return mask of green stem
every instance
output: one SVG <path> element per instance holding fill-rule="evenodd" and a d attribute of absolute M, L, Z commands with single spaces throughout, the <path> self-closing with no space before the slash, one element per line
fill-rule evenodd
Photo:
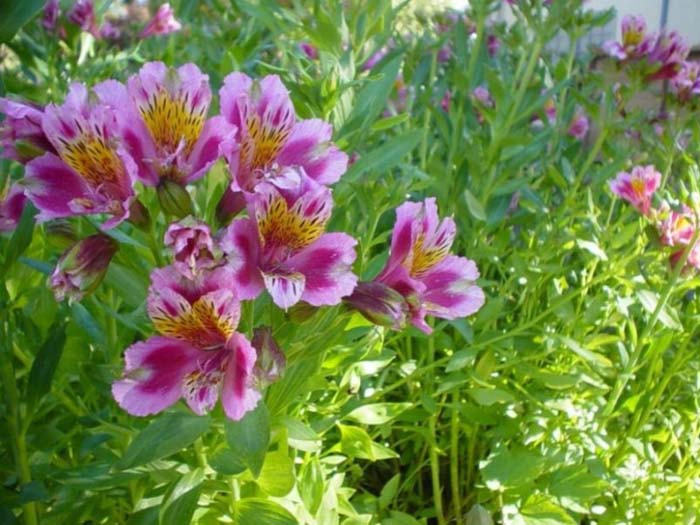
<path fill-rule="evenodd" d="M 662 310 L 665 306 L 673 291 L 676 283 L 686 263 L 692 249 L 695 245 L 700 237 L 700 230 L 696 230 L 690 242 L 686 248 L 658 302 L 649 321 L 646 325 L 633 350 L 622 372 L 617 378 L 611 395 L 602 413 L 605 418 L 609 418 L 614 411 L 621 395 L 628 382 L 635 370 L 643 352 L 645 342 L 652 331 Z"/>
<path fill-rule="evenodd" d="M 450 458 L 450 485 L 454 511 L 454 518 L 459 522 L 462 516 L 459 469 L 459 416 L 458 412 L 459 402 L 459 395 L 456 390 L 452 396 L 451 419 L 451 435 Z"/>
<path fill-rule="evenodd" d="M 438 525 L 446 525 L 447 523 L 444 514 L 442 499 L 442 492 L 440 482 L 440 469 L 438 453 L 436 426 L 440 411 L 436 408 L 435 412 L 429 417 L 429 430 L 431 437 L 431 442 L 429 445 L 429 456 L 433 497 Z M 435 353 L 434 338 L 428 338 L 428 363 L 434 363 Z M 428 390 L 432 391 L 433 384 L 431 378 L 427 382 Z"/>
<path fill-rule="evenodd" d="M 431 105 L 427 105 L 424 111 L 423 129 L 423 133 L 420 154 L 421 169 L 426 172 L 427 162 L 427 154 L 429 131 L 431 112 L 429 108 Z M 435 50 L 432 54 L 429 80 L 427 84 L 428 86 L 434 85 L 434 80 L 437 68 L 437 53 Z M 431 95 L 426 93 L 426 97 Z"/>

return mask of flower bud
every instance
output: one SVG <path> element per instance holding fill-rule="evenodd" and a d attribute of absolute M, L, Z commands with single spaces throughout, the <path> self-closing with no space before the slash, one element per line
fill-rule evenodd
<path fill-rule="evenodd" d="M 409 307 L 404 297 L 392 288 L 377 282 L 360 282 L 350 296 L 345 299 L 346 303 L 359 312 L 367 319 L 375 324 L 399 330 L 403 329 L 406 324 Z"/>
<path fill-rule="evenodd" d="M 0 98 L 0 113 L 5 114 L 5 119 L 0 125 L 0 144 L 2 151 L 0 156 L 18 161 L 24 164 L 48 151 L 55 154 L 55 150 L 43 131 L 41 123 L 44 109 L 32 103 L 4 98 Z"/>
<path fill-rule="evenodd" d="M 173 223 L 169 226 L 164 238 L 164 243 L 171 251 L 175 260 L 174 266 L 185 278 L 194 279 L 202 270 L 214 268 L 218 263 L 221 254 L 212 237 L 208 225 L 191 217 L 187 217 L 179 222 Z"/>
<path fill-rule="evenodd" d="M 21 217 L 26 201 L 23 189 L 18 184 L 10 185 L 6 193 L 0 189 L 0 232 L 9 232 L 14 231 Z"/>
<path fill-rule="evenodd" d="M 257 358 L 254 370 L 254 376 L 259 385 L 263 387 L 277 381 L 283 374 L 286 364 L 286 359 L 283 353 L 272 336 L 271 328 L 264 326 L 255 329 L 252 341 L 252 346 L 257 350 Z"/>
<path fill-rule="evenodd" d="M 137 227 L 142 229 L 146 229 L 150 222 L 150 215 L 146 207 L 138 200 L 133 200 L 129 208 L 129 216 L 128 221 Z"/>
<path fill-rule="evenodd" d="M 105 234 L 99 233 L 86 238 L 76 243 L 62 254 L 53 273 L 50 278 L 50 285 L 58 302 L 68 298 L 75 301 L 79 301 L 88 294 L 94 291 L 103 279 L 111 260 L 118 248 L 118 243 Z"/>
<path fill-rule="evenodd" d="M 246 207 L 246 201 L 243 192 L 238 191 L 234 192 L 230 187 L 227 187 L 218 204 L 216 210 L 216 217 L 220 225 L 226 225 L 239 213 Z"/>
<path fill-rule="evenodd" d="M 179 218 L 183 218 L 193 213 L 193 205 L 189 194 L 185 188 L 172 180 L 164 179 L 159 184 L 157 190 L 157 194 L 160 205 L 165 213 Z"/>

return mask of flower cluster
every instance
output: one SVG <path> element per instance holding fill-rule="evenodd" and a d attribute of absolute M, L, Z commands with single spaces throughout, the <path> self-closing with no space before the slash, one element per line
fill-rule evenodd
<path fill-rule="evenodd" d="M 684 269 L 694 268 L 700 270 L 700 244 L 697 240 L 693 243 L 696 233 L 696 212 L 689 206 L 682 204 L 679 209 L 674 209 L 667 201 L 662 200 L 656 208 L 653 204 L 653 198 L 662 181 L 661 174 L 651 165 L 634 167 L 631 172 L 620 172 L 615 179 L 609 181 L 610 190 L 617 196 L 628 202 L 640 213 L 652 222 L 656 228 L 661 245 L 671 248 L 670 262 L 673 267 L 682 259 L 687 249 L 688 253 Z"/>
<path fill-rule="evenodd" d="M 61 256 L 49 282 L 58 300 L 80 300 L 98 287 L 119 247 L 110 231 L 128 221 L 141 228 L 158 216 L 141 204 L 138 183 L 156 188 L 161 211 L 180 220 L 169 225 L 163 239 L 172 256 L 172 264 L 152 270 L 147 310 L 157 334 L 126 349 L 123 376 L 113 384 L 114 399 L 129 413 L 141 416 L 154 414 L 183 399 L 197 415 L 211 411 L 220 397 L 226 416 L 237 420 L 257 405 L 263 387 L 280 376 L 285 360 L 268 327 L 256 327 L 253 343 L 237 331 L 243 301 L 254 300 L 266 291 L 274 305 L 285 310 L 302 302 L 313 308 L 346 304 L 376 323 L 401 330 L 409 321 L 426 333 L 432 331 L 425 316 L 453 319 L 475 313 L 484 303 L 484 292 L 475 284 L 479 274 L 474 261 L 449 254 L 457 230 L 452 218 L 439 219 L 435 198 L 399 206 L 387 265 L 374 281 L 359 283 L 353 271 L 356 240 L 346 233 L 326 231 L 334 205 L 331 186 L 343 176 L 349 159 L 332 141 L 332 126 L 321 119 L 299 120 L 286 87 L 275 74 L 256 80 L 236 71 L 227 76 L 219 92 L 220 115 L 209 116 L 213 96 L 208 77 L 192 63 L 173 69 L 159 62 L 147 63 L 124 84 L 111 79 L 92 87 L 73 83 L 63 103 L 41 107 L 2 98 L 0 107 L 7 115 L 0 134 L 4 155 L 25 164 L 24 180 L 12 187 L 0 206 L 1 229 L 14 228 L 25 197 L 39 210 L 39 222 L 85 215 L 104 216 L 100 232 L 75 243 Z M 208 224 L 189 216 L 196 211 L 187 188 L 205 176 L 214 163 L 222 161 L 227 164 L 231 180 L 217 210 L 224 226 L 214 235 Z"/>
<path fill-rule="evenodd" d="M 679 71 L 689 52 L 689 46 L 679 34 L 675 31 L 659 34 L 649 32 L 644 18 L 640 16 L 626 15 L 621 22 L 622 41 L 608 41 L 603 46 L 603 51 L 609 56 L 621 62 L 640 64 L 647 79 L 664 79 L 673 78 Z"/>

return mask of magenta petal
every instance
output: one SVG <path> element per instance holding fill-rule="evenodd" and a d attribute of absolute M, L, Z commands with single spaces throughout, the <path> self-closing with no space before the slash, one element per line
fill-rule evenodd
<path fill-rule="evenodd" d="M 219 93 L 221 110 L 221 114 L 240 131 L 245 127 L 245 115 L 248 110 L 249 99 L 248 93 L 253 83 L 252 79 L 243 73 L 235 72 L 226 76 Z"/>
<path fill-rule="evenodd" d="M 454 319 L 471 315 L 480 309 L 485 301 L 484 291 L 473 283 L 480 276 L 474 261 L 461 257 L 448 255 L 421 278 L 421 282 L 425 285 L 426 289 L 421 298 L 428 314 L 445 319 Z"/>
<path fill-rule="evenodd" d="M 26 201 L 26 197 L 24 193 L 24 188 L 18 184 L 13 184 L 5 196 L 0 198 L 0 232 L 5 232 L 14 230 L 21 217 Z"/>
<path fill-rule="evenodd" d="M 385 267 L 378 279 L 383 282 L 386 282 L 385 278 L 390 273 L 407 258 L 413 247 L 417 233 L 413 223 L 419 218 L 423 205 L 422 203 L 412 202 L 406 202 L 396 209 L 396 221 L 393 229 L 390 255 Z"/>
<path fill-rule="evenodd" d="M 235 333 L 228 342 L 226 348 L 232 352 L 228 362 L 221 394 L 223 408 L 227 416 L 234 420 L 239 420 L 249 411 L 254 409 L 261 398 L 261 394 L 253 386 L 253 370 L 257 357 L 256 352 L 250 343 L 243 335 Z"/>
<path fill-rule="evenodd" d="M 125 367 L 122 379 L 112 384 L 112 394 L 118 404 L 131 415 L 144 416 L 158 413 L 178 401 L 182 394 L 183 378 L 195 369 L 198 357 L 203 353 L 186 343 L 166 337 L 153 337 L 145 341 L 137 343 L 127 349 L 125 355 Z"/>
<path fill-rule="evenodd" d="M 328 185 L 337 182 L 347 169 L 348 159 L 347 155 L 329 142 L 332 135 L 332 126 L 321 119 L 310 119 L 299 122 L 294 126 L 287 142 L 278 155 L 277 162 L 283 166 L 291 166 L 295 165 L 302 166 L 309 177 L 322 184 Z"/>
<path fill-rule="evenodd" d="M 78 215 L 70 205 L 74 199 L 83 197 L 88 193 L 88 189 L 84 183 L 82 178 L 52 153 L 47 153 L 42 156 L 29 162 L 26 167 L 25 174 L 26 195 L 40 211 L 38 221 L 45 221 L 57 218 Z"/>
<path fill-rule="evenodd" d="M 352 265 L 356 257 L 354 247 L 357 241 L 345 233 L 328 233 L 323 235 L 313 243 L 288 260 L 285 266 L 291 270 L 302 273 L 305 277 L 305 284 L 302 299 L 314 306 L 338 304 L 342 298 L 351 294 L 356 286 L 357 278 L 352 272 Z"/>
<path fill-rule="evenodd" d="M 284 273 L 279 273 L 263 273 L 263 278 L 265 286 L 272 298 L 274 303 L 279 307 L 286 310 L 301 300 L 305 285 L 305 276 L 301 273 L 296 272 Z"/>
<path fill-rule="evenodd" d="M 189 183 L 201 178 L 219 158 L 224 157 L 228 158 L 232 155 L 235 147 L 234 139 L 236 131 L 236 127 L 227 122 L 225 118 L 220 116 L 216 116 L 206 121 L 201 134 L 194 147 L 188 159 L 190 166 L 190 174 L 184 180 Z"/>
<path fill-rule="evenodd" d="M 220 244 L 223 251 L 228 255 L 229 265 L 233 272 L 238 298 L 242 300 L 254 299 L 261 293 L 264 288 L 263 280 L 258 266 L 260 250 L 260 242 L 255 224 L 249 219 L 240 219 L 233 222 L 226 230 Z"/>

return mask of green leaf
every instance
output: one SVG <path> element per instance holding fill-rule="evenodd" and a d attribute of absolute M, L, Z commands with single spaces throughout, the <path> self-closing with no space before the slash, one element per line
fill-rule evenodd
<path fill-rule="evenodd" d="M 359 427 L 349 426 L 339 424 L 338 426 L 341 432 L 341 439 L 340 443 L 334 446 L 332 450 L 338 450 L 349 457 L 363 459 L 367 459 L 373 461 L 397 457 L 397 454 L 390 449 L 373 441 L 365 430 Z"/>
<path fill-rule="evenodd" d="M 451 357 L 446 367 L 445 371 L 449 373 L 463 368 L 469 365 L 469 366 L 473 365 L 476 356 L 479 350 L 470 348 L 469 349 L 461 350 L 454 353 Z"/>
<path fill-rule="evenodd" d="M 490 406 L 497 403 L 507 403 L 515 400 L 514 396 L 507 391 L 496 388 L 471 388 L 467 393 L 479 404 L 485 406 Z"/>
<path fill-rule="evenodd" d="M 246 466 L 241 461 L 240 457 L 229 448 L 224 448 L 208 458 L 208 463 L 213 469 L 222 474 L 229 475 L 236 475 L 246 471 Z"/>
<path fill-rule="evenodd" d="M 34 220 L 37 210 L 31 203 L 27 203 L 25 206 L 19 221 L 8 244 L 4 247 L 4 256 L 2 265 L 0 267 L 0 274 L 5 274 L 16 260 L 20 257 L 31 243 L 33 234 L 35 220 Z M 2 20 L 2 15 L 0 14 L 0 20 Z M 2 13 L 2 8 L 0 8 L 0 13 Z"/>
<path fill-rule="evenodd" d="M 266 454 L 263 465 L 257 480 L 257 484 L 269 495 L 275 497 L 281 497 L 285 496 L 291 491 L 295 484 L 294 469 L 294 464 L 291 458 L 287 454 L 277 451 Z"/>
<path fill-rule="evenodd" d="M 9 42 L 20 28 L 32 19 L 32 17 L 45 5 L 45 0 L 3 0 L 0 4 L 0 43 Z"/>
<path fill-rule="evenodd" d="M 155 419 L 134 438 L 121 460 L 117 464 L 117 468 L 126 469 L 141 465 L 173 454 L 190 445 L 210 427 L 211 421 L 210 416 L 195 416 L 187 413 L 176 412 L 172 413 L 166 413 Z"/>
<path fill-rule="evenodd" d="M 566 511 L 551 501 L 546 496 L 540 495 L 536 495 L 528 501 L 524 507 L 520 511 L 523 520 L 526 525 L 576 525 L 578 522 L 571 517 Z"/>
<path fill-rule="evenodd" d="M 237 502 L 235 506 L 236 525 L 298 525 L 298 521 L 285 508 L 278 504 L 268 500 L 257 498 L 246 498 Z"/>
<path fill-rule="evenodd" d="M 666 327 L 675 330 L 682 330 L 683 327 L 678 319 L 677 313 L 666 304 L 662 307 L 658 316 L 658 321 Z M 657 307 L 659 298 L 658 294 L 649 290 L 638 290 L 636 293 L 639 300 L 643 307 L 649 314 L 653 315 Z"/>
<path fill-rule="evenodd" d="M 421 525 L 421 523 L 414 518 L 408 514 L 398 511 L 391 511 L 389 518 L 382 520 L 381 525 Z"/>
<path fill-rule="evenodd" d="M 268 409 L 261 400 L 254 410 L 249 412 L 239 421 L 226 420 L 225 427 L 226 439 L 234 458 L 246 466 L 257 479 L 261 471 L 270 439 L 270 429 Z"/>
<path fill-rule="evenodd" d="M 464 195 L 467 206 L 470 212 L 474 218 L 480 221 L 486 221 L 487 217 L 485 210 L 483 206 L 479 200 L 473 195 L 469 189 L 464 189 Z"/>
<path fill-rule="evenodd" d="M 363 405 L 351 411 L 346 417 L 359 423 L 369 425 L 378 425 L 386 423 L 397 417 L 402 412 L 412 407 L 412 403 L 406 402 L 404 403 L 379 403 Z"/>
<path fill-rule="evenodd" d="M 343 180 L 352 181 L 358 178 L 363 174 L 372 170 L 379 169 L 383 172 L 386 172 L 401 162 L 403 158 L 415 148 L 422 136 L 421 130 L 416 130 L 394 137 L 381 146 L 376 148 L 360 157 L 348 170 Z"/>
<path fill-rule="evenodd" d="M 533 481 L 543 473 L 546 463 L 544 458 L 526 449 L 518 448 L 512 450 L 500 449 L 490 455 L 480 473 L 486 485 L 490 490 L 499 491 L 510 488 L 521 487 Z"/>
<path fill-rule="evenodd" d="M 324 477 L 322 469 L 317 458 L 313 456 L 311 460 L 303 464 L 300 470 L 298 488 L 303 502 L 309 512 L 314 516 L 317 512 L 323 498 L 324 492 Z"/>
<path fill-rule="evenodd" d="M 608 257 L 602 249 L 597 243 L 580 239 L 576 239 L 576 243 L 580 248 L 584 249 L 592 254 L 599 259 L 603 261 L 607 261 Z"/>
<path fill-rule="evenodd" d="M 64 321 L 61 318 L 52 325 L 46 338 L 36 355 L 29 374 L 27 393 L 27 398 L 28 412 L 32 413 L 41 399 L 50 391 L 52 381 L 63 351 L 66 338 Z"/>
<path fill-rule="evenodd" d="M 380 509 L 384 509 L 388 507 L 394 499 L 398 491 L 400 481 L 401 477 L 400 473 L 392 477 L 384 486 L 381 491 L 378 502 Z"/>
<path fill-rule="evenodd" d="M 204 474 L 202 468 L 197 468 L 181 477 L 167 496 L 159 511 L 159 523 L 162 525 L 169 525 L 175 523 L 190 523 L 197 506 L 201 490 L 201 485 L 204 478 Z"/>

